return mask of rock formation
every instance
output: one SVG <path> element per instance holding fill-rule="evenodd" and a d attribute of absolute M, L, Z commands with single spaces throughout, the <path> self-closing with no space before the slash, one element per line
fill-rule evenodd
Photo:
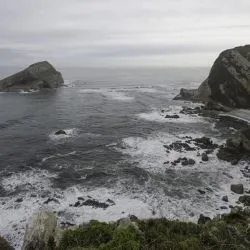
<path fill-rule="evenodd" d="M 232 137 L 233 138 L 228 139 L 225 146 L 221 147 L 217 155 L 219 159 L 220 159 L 231 162 L 233 164 L 237 164 L 237 163 L 242 157 L 246 157 L 250 158 L 250 126 L 241 130 Z"/>
<path fill-rule="evenodd" d="M 42 61 L 44 62 L 39 62 L 31 65 L 27 68 L 19 72 L 0 81 L 0 91 L 9 92 L 7 91 L 14 92 L 23 90 L 24 91 L 39 90 L 45 88 L 57 88 L 61 86 L 64 82 L 64 81 L 60 72 L 56 71 L 54 67 L 46 61 Z"/>
<path fill-rule="evenodd" d="M 210 100 L 232 108 L 250 108 L 250 45 L 239 47 L 223 51 L 215 61 L 208 77 L 201 85 L 197 90 L 191 90 L 181 89 L 180 94 L 174 99 L 180 99 L 196 101 L 201 101 L 206 102 Z"/>

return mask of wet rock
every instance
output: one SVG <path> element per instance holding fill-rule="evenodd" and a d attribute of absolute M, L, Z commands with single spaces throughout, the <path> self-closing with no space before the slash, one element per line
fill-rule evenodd
<path fill-rule="evenodd" d="M 173 150 L 178 152 L 189 151 L 195 151 L 196 149 L 192 147 L 187 143 L 184 143 L 180 141 L 175 141 L 177 142 L 174 142 L 169 145 L 164 145 L 164 147 L 168 150 Z"/>
<path fill-rule="evenodd" d="M 195 164 L 195 160 L 186 158 L 186 157 L 181 157 L 179 158 L 173 162 L 171 162 L 173 166 L 175 166 L 180 163 L 184 166 L 190 165 L 194 165 Z"/>
<path fill-rule="evenodd" d="M 85 201 L 80 205 L 85 206 L 90 206 L 94 208 L 101 208 L 105 209 L 109 207 L 110 205 L 106 203 L 100 202 L 96 200 L 92 199 L 89 199 Z"/>
<path fill-rule="evenodd" d="M 55 135 L 67 135 L 67 133 L 63 130 L 57 130 L 59 131 L 55 132 Z"/>
<path fill-rule="evenodd" d="M 114 204 L 115 206 L 115 202 L 113 200 L 109 199 L 108 199 L 105 201 L 113 206 Z"/>
<path fill-rule="evenodd" d="M 44 204 L 48 204 L 52 202 L 59 204 L 61 203 L 55 198 L 48 198 L 44 203 Z"/>
<path fill-rule="evenodd" d="M 229 208 L 226 206 L 221 206 L 220 209 L 225 210 Z"/>
<path fill-rule="evenodd" d="M 177 119 L 181 117 L 178 115 L 166 115 L 165 118 L 173 119 Z"/>
<path fill-rule="evenodd" d="M 204 224 L 212 220 L 211 219 L 211 218 L 208 217 L 203 215 L 204 214 L 201 214 L 198 220 L 198 224 Z"/>
<path fill-rule="evenodd" d="M 209 159 L 207 154 L 205 153 L 203 153 L 202 156 L 202 161 L 208 161 Z"/>
<path fill-rule="evenodd" d="M 196 164 L 195 163 L 195 160 L 191 159 L 184 159 L 186 160 L 182 160 L 181 163 L 183 166 L 192 165 Z"/>
<path fill-rule="evenodd" d="M 250 196 L 248 195 L 242 195 L 244 196 L 240 196 L 238 202 L 239 200 L 239 202 L 244 204 L 244 206 L 250 206 Z"/>
<path fill-rule="evenodd" d="M 79 207 L 83 205 L 80 203 L 82 202 L 78 201 L 73 205 L 75 207 Z"/>
<path fill-rule="evenodd" d="M 134 215 L 129 215 L 129 217 L 130 221 L 134 222 L 138 222 L 139 219 Z"/>
<path fill-rule="evenodd" d="M 0 249 L 3 250 L 13 250 L 15 249 L 11 246 L 10 245 L 5 239 L 0 236 Z"/>
<path fill-rule="evenodd" d="M 214 149 L 218 148 L 218 145 L 213 143 L 213 142 L 210 138 L 206 137 L 200 137 L 202 138 L 197 138 L 187 141 L 190 142 L 194 142 L 194 143 L 198 148 L 203 149 Z"/>
<path fill-rule="evenodd" d="M 236 165 L 243 157 L 247 157 L 250 158 L 250 126 L 248 126 L 248 127 L 241 130 L 237 133 L 231 138 L 227 140 L 226 145 L 222 146 L 219 151 L 217 155 L 218 158 L 232 163 L 234 165 Z"/>
<path fill-rule="evenodd" d="M 244 189 L 243 184 L 232 184 L 231 187 L 231 191 L 237 194 L 243 194 L 244 193 Z"/>
<path fill-rule="evenodd" d="M 85 199 L 82 197 L 81 197 L 76 198 L 80 201 L 84 201 Z"/>
<path fill-rule="evenodd" d="M 197 191 L 201 194 L 205 194 L 206 192 L 204 190 L 198 189 Z"/>
<path fill-rule="evenodd" d="M 222 199 L 222 201 L 226 202 L 230 201 L 228 199 L 228 196 L 223 196 Z"/>
<path fill-rule="evenodd" d="M 14 201 L 18 203 L 19 203 L 23 202 L 23 198 L 19 198 Z"/>

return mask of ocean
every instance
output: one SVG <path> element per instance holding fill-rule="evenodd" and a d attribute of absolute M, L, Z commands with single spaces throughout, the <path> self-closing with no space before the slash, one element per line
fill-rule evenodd
<path fill-rule="evenodd" d="M 189 221 L 196 221 L 201 213 L 207 216 L 212 216 L 229 211 L 229 208 L 221 210 L 220 207 L 227 205 L 221 198 L 227 194 L 232 205 L 239 197 L 230 192 L 230 183 L 247 183 L 240 170 L 246 166 L 243 161 L 236 167 L 217 159 L 215 150 L 209 157 L 208 163 L 201 160 L 202 149 L 191 151 L 166 150 L 165 146 L 177 141 L 183 142 L 188 138 L 199 138 L 205 136 L 211 138 L 213 142 L 221 145 L 235 130 L 234 126 L 229 126 L 218 119 L 187 114 L 179 114 L 183 106 L 196 108 L 197 104 L 173 100 L 181 88 L 197 88 L 208 74 L 209 68 L 136 68 L 132 69 L 90 68 L 61 68 L 66 86 L 56 90 L 29 93 L 25 92 L 15 93 L 0 93 L 0 234 L 10 241 L 16 249 L 20 249 L 26 224 L 33 212 L 43 209 L 51 209 L 57 213 L 59 223 L 79 224 L 94 219 L 105 221 L 114 221 L 129 215 L 134 215 L 140 218 L 159 217 Z M 195 164 L 184 166 L 180 164 L 173 165 L 170 163 L 180 157 L 187 157 L 195 160 Z M 16 71 L 2 67 L 0 71 L 1 78 Z M 55 135 L 55 131 L 65 130 L 66 135 Z M 164 117 L 178 114 L 178 119 Z"/>

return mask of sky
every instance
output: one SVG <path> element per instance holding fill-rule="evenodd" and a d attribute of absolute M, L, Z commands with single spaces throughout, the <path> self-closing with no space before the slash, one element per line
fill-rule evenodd
<path fill-rule="evenodd" d="M 0 0 L 0 66 L 21 66 L 48 59 L 52 64 L 62 67 L 135 67 L 139 66 L 172 67 L 205 67 L 210 66 L 222 50 L 241 45 L 250 44 L 250 0 L 244 0 L 120 0 L 5 0 Z"/>

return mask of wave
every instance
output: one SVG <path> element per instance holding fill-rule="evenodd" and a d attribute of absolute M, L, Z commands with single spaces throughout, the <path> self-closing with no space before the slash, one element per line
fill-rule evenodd
<path fill-rule="evenodd" d="M 97 93 L 107 97 L 113 100 L 128 102 L 132 101 L 135 99 L 132 97 L 127 95 L 123 92 L 117 90 L 101 89 L 83 89 L 79 91 L 81 92 L 79 93 Z"/>

